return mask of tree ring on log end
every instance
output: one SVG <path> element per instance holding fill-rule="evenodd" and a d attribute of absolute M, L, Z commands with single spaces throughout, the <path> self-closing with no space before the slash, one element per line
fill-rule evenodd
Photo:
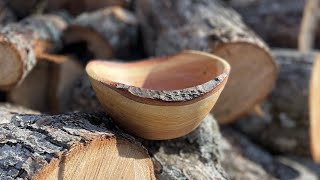
<path fill-rule="evenodd" d="M 74 144 L 69 150 L 62 153 L 59 159 L 54 159 L 33 178 L 36 179 L 62 179 L 66 180 L 70 179 L 85 179 L 89 177 L 93 179 L 117 179 L 128 178 L 146 180 L 155 179 L 152 162 L 149 157 L 146 151 L 143 151 L 135 145 L 123 139 L 116 139 L 112 138 L 108 139 L 101 137 L 87 144 Z"/>
<path fill-rule="evenodd" d="M 276 79 L 277 72 L 277 67 L 269 54 L 264 48 L 257 47 L 257 46 L 247 42 L 233 42 L 220 45 L 213 50 L 213 53 L 229 62 L 232 68 L 228 82 L 215 107 L 212 112 L 220 123 L 227 123 L 231 122 L 236 118 L 248 112 L 253 106 L 261 101 L 269 94 L 273 87 Z M 237 96 L 228 96 L 234 92 L 236 92 L 242 92 Z"/>

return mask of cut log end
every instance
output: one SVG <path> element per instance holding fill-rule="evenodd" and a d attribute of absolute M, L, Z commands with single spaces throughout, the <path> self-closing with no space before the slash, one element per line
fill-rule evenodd
<path fill-rule="evenodd" d="M 220 123 L 230 123 L 238 117 L 248 112 L 256 104 L 263 100 L 273 88 L 277 73 L 277 67 L 269 53 L 264 49 L 249 43 L 242 43 L 238 42 L 236 43 L 227 43 L 213 50 L 213 53 L 227 60 L 232 66 L 230 77 L 226 86 L 218 101 L 216 106 L 213 110 L 213 113 Z M 234 94 L 234 91 L 241 92 L 241 95 L 229 97 L 230 94 Z M 237 105 L 241 104 L 241 106 Z"/>
<path fill-rule="evenodd" d="M 23 63 L 20 55 L 16 47 L 12 44 L 8 42 L 4 41 L 0 42 L 0 52 L 1 56 L 0 61 L 0 90 L 7 90 L 14 86 L 18 83 L 21 78 L 23 74 Z"/>
<path fill-rule="evenodd" d="M 86 177 L 90 177 L 94 179 L 103 179 L 107 177 L 111 177 L 114 179 L 125 179 L 129 178 L 146 180 L 150 179 L 154 179 L 154 175 L 152 162 L 147 154 L 147 153 L 126 140 L 117 139 L 106 139 L 103 138 L 90 142 L 91 144 L 75 146 L 68 152 L 63 154 L 59 160 L 54 161 L 47 166 L 35 176 L 35 179 L 67 179 L 86 179 Z"/>
<path fill-rule="evenodd" d="M 64 40 L 66 44 L 70 44 L 84 43 L 86 44 L 89 51 L 93 54 L 95 58 L 99 58 L 103 59 L 104 58 L 109 58 L 113 56 L 113 51 L 110 44 L 105 40 L 103 36 L 98 33 L 94 30 L 93 30 L 89 27 L 83 27 L 75 25 L 70 25 L 64 34 Z"/>
<path fill-rule="evenodd" d="M 319 113 L 320 102 L 320 54 L 317 54 L 317 57 L 313 66 L 312 73 L 312 75 L 310 83 L 310 94 L 309 98 L 310 108 L 310 127 L 311 147 L 311 153 L 314 160 L 320 163 L 320 111 Z"/>

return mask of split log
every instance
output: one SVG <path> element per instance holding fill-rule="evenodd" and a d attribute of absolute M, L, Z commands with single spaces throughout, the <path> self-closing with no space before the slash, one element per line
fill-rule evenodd
<path fill-rule="evenodd" d="M 219 122 L 224 123 L 231 122 L 241 115 L 246 113 L 257 103 L 263 100 L 271 90 L 276 78 L 276 65 L 265 44 L 249 29 L 243 23 L 240 16 L 234 11 L 225 7 L 219 0 L 203 0 L 199 1 L 183 0 L 166 0 L 162 1 L 152 0 L 138 0 L 136 3 L 136 9 L 138 18 L 142 25 L 142 30 L 144 37 L 145 47 L 149 55 L 164 55 L 171 54 L 186 49 L 191 49 L 207 51 L 219 56 L 223 58 L 229 62 L 232 68 L 228 82 L 217 103 L 213 111 L 215 116 Z"/>
<path fill-rule="evenodd" d="M 202 125 L 195 131 L 191 134 L 182 138 L 168 141 L 149 141 L 136 139 L 131 136 L 126 134 L 117 128 L 107 115 L 103 113 L 76 113 L 50 116 L 48 115 L 35 115 L 17 114 L 9 117 L 10 110 L 0 108 L 1 117 L 4 119 L 9 119 L 10 122 L 0 125 L 1 138 L 0 139 L 1 146 L 0 165 L 1 178 L 33 178 L 38 179 L 48 178 L 79 179 L 90 176 L 96 179 L 104 179 L 109 176 L 112 179 L 123 178 L 154 179 L 154 175 L 159 179 L 192 179 L 196 178 L 215 179 L 227 180 L 227 175 L 221 167 L 219 160 L 219 155 L 218 142 L 220 134 L 215 121 L 212 116 L 208 116 Z M 145 145 L 152 156 L 152 162 L 146 150 L 141 146 L 140 141 Z M 93 162 L 89 159 L 95 158 Z"/>
<path fill-rule="evenodd" d="M 86 177 L 90 177 L 96 179 L 102 179 L 109 177 L 116 179 L 123 178 L 154 179 L 154 172 L 152 162 L 147 152 L 134 138 L 119 131 L 101 114 L 80 114 L 69 114 L 52 116 L 44 115 L 29 115 L 21 114 L 11 117 L 1 117 L 4 118 L 10 118 L 11 123 L 0 125 L 1 137 L 1 148 L 0 162 L 1 166 L 0 170 L 1 178 L 52 179 L 81 179 Z M 104 125 L 99 124 L 104 123 Z"/>
<path fill-rule="evenodd" d="M 260 36 L 271 46 L 276 47 L 297 48 L 298 44 L 298 36 L 303 15 L 304 7 L 306 0 L 280 0 L 282 1 L 274 0 L 243 0 L 239 1 L 235 0 L 228 0 L 229 5 L 236 9 L 242 17 L 244 22 L 256 32 Z M 319 48 L 320 40 L 320 24 L 317 23 L 315 36 L 316 40 L 315 45 Z"/>
<path fill-rule="evenodd" d="M 42 112 L 50 112 L 55 113 L 64 111 L 68 105 L 66 101 L 71 94 L 71 89 L 73 88 L 74 84 L 80 75 L 84 73 L 84 69 L 82 65 L 76 60 L 65 56 L 59 56 L 64 58 L 63 62 L 58 63 L 50 62 L 43 60 L 39 61 L 33 70 L 27 76 L 23 82 L 18 86 L 13 89 L 7 94 L 7 98 L 9 102 Z"/>
<path fill-rule="evenodd" d="M 276 86 L 268 100 L 264 106 L 264 112 L 265 116 L 261 117 L 253 115 L 246 118 L 236 123 L 237 128 L 248 135 L 257 142 L 277 153 L 286 153 L 310 156 L 311 151 L 310 148 L 312 147 L 314 158 L 319 157 L 319 135 L 320 127 L 318 122 L 320 118 L 316 115 L 319 108 L 319 91 L 318 86 L 314 86 L 311 92 L 313 92 L 312 97 L 309 95 L 310 91 L 310 84 L 311 74 L 314 73 L 315 77 L 312 82 L 319 83 L 316 74 L 319 73 L 319 68 L 315 68 L 312 70 L 315 62 L 319 63 L 320 57 L 318 53 L 302 53 L 292 50 L 285 50 L 274 50 L 273 52 L 280 67 L 279 77 L 277 81 Z M 310 119 L 309 114 L 309 110 L 315 116 Z M 308 98 L 310 101 L 311 109 L 308 105 Z M 312 141 L 310 141 L 310 134 L 311 136 Z"/>
<path fill-rule="evenodd" d="M 36 64 L 38 58 L 40 58 L 43 54 L 52 52 L 60 48 L 61 42 L 60 38 L 62 31 L 66 26 L 65 21 L 61 17 L 54 15 L 42 15 L 28 18 L 23 20 L 18 23 L 11 23 L 4 27 L 0 31 L 0 52 L 1 56 L 0 63 L 0 90 L 10 90 L 21 82 Z"/>
<path fill-rule="evenodd" d="M 64 40 L 67 45 L 70 44 L 85 43 L 89 51 L 93 54 L 93 58 L 98 58 L 103 59 L 112 57 L 123 58 L 128 58 L 134 51 L 134 49 L 137 45 L 138 27 L 138 23 L 135 16 L 128 11 L 119 7 L 116 6 L 112 7 L 106 8 L 90 13 L 84 13 L 78 16 L 70 26 L 66 30 L 64 34 Z"/>

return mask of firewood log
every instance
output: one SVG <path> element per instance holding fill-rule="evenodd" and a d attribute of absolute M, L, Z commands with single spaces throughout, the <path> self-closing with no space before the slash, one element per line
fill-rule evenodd
<path fill-rule="evenodd" d="M 81 13 L 85 11 L 93 11 L 102 8 L 112 6 L 120 6 L 125 8 L 129 8 L 131 6 L 132 0 L 80 0 L 76 1 L 64 0 L 46 0 L 48 1 L 48 5 L 47 9 L 50 11 L 54 10 L 58 10 L 62 9 L 66 10 L 73 15 L 76 15 Z"/>
<path fill-rule="evenodd" d="M 50 112 L 55 113 L 64 111 L 68 105 L 66 101 L 71 94 L 70 94 L 77 79 L 84 73 L 84 69 L 82 65 L 77 60 L 70 57 L 64 56 L 60 56 L 64 58 L 63 62 L 58 63 L 50 62 L 43 60 L 39 61 L 33 70 L 30 72 L 22 83 L 7 93 L 7 100 L 12 103 L 43 112 Z"/>
<path fill-rule="evenodd" d="M 174 53 L 184 49 L 193 49 L 207 51 L 226 59 L 231 64 L 231 73 L 228 82 L 215 107 L 213 113 L 219 122 L 224 123 L 231 122 L 241 115 L 246 113 L 257 103 L 263 100 L 271 90 L 276 78 L 276 65 L 265 44 L 247 27 L 243 23 L 240 16 L 233 10 L 225 7 L 219 0 L 202 0 L 198 1 L 184 0 L 166 0 L 162 1 L 152 0 L 138 0 L 136 3 L 136 9 L 138 18 L 142 25 L 142 31 L 144 36 L 145 48 L 150 55 L 165 55 Z"/>
<path fill-rule="evenodd" d="M 319 156 L 320 152 L 319 147 L 319 134 L 320 129 L 318 112 L 319 108 L 319 91 L 318 86 L 313 87 L 310 83 L 312 73 L 314 73 L 314 78 L 311 82 L 311 84 L 316 85 L 318 82 L 319 67 L 315 68 L 313 64 L 319 64 L 320 58 L 319 54 L 315 52 L 305 53 L 300 53 L 296 51 L 280 49 L 281 50 L 274 50 L 273 52 L 280 67 L 279 77 L 277 81 L 276 86 L 264 106 L 263 105 L 265 115 L 261 117 L 254 115 L 244 118 L 235 124 L 240 130 L 249 135 L 252 139 L 275 152 L 280 153 L 286 153 L 310 156 L 312 149 L 312 154 L 315 160 L 319 160 Z M 308 98 L 310 102 L 311 107 L 308 104 Z M 312 115 L 310 119 L 309 112 Z M 312 94 L 309 94 L 311 90 Z"/>
<path fill-rule="evenodd" d="M 86 177 L 90 177 L 96 179 L 103 179 L 107 177 L 111 177 L 111 179 L 124 178 L 154 179 L 154 172 L 152 162 L 146 150 L 132 137 L 117 130 L 108 119 L 101 114 L 91 114 L 79 113 L 77 114 L 68 114 L 52 116 L 46 115 L 34 115 L 18 114 L 12 117 L 1 117 L 4 118 L 10 118 L 11 122 L 0 126 L 1 138 L 1 166 L 0 170 L 1 174 L 1 179 L 12 178 L 53 179 L 81 179 Z M 7 111 L 0 112 L 6 116 Z"/>
<path fill-rule="evenodd" d="M 119 7 L 115 6 L 102 9 L 94 12 L 88 13 L 84 13 L 78 16 L 70 26 L 66 30 L 64 34 L 64 40 L 66 44 L 86 43 L 88 50 L 93 54 L 93 58 L 103 59 L 112 57 L 123 58 L 128 58 L 133 52 L 137 42 L 138 24 L 136 18 L 133 14 L 126 10 Z"/>
<path fill-rule="evenodd" d="M 228 0 L 229 5 L 239 12 L 242 17 L 244 22 L 250 27 L 270 45 L 274 47 L 278 47 L 295 48 L 298 46 L 298 36 L 303 15 L 304 7 L 307 0 L 280 0 L 282 1 L 274 0 L 243 0 L 239 1 L 235 0 Z M 316 46 L 319 47 L 320 39 L 320 24 L 318 23 L 316 30 Z"/>
<path fill-rule="evenodd" d="M 288 156 L 281 156 L 273 155 L 265 149 L 262 148 L 252 142 L 243 134 L 239 132 L 235 129 L 229 126 L 224 126 L 220 129 L 224 140 L 221 144 L 223 154 L 222 159 L 222 165 L 230 177 L 230 179 L 279 179 L 283 180 L 290 179 L 310 179 L 314 180 L 318 179 L 320 172 L 319 170 L 320 166 L 308 159 L 304 158 L 296 158 Z"/>
<path fill-rule="evenodd" d="M 11 22 L 14 22 L 16 20 L 16 16 L 14 14 L 11 10 L 12 9 L 9 9 L 4 1 L 0 1 L 0 26 L 6 25 L 7 24 Z"/>
<path fill-rule="evenodd" d="M 0 61 L 0 90 L 10 90 L 23 81 L 26 76 L 33 68 L 37 62 L 37 58 L 40 58 L 43 54 L 52 52 L 60 48 L 61 44 L 60 36 L 63 30 L 66 26 L 66 22 L 60 16 L 52 15 L 40 15 L 38 16 L 34 16 L 23 20 L 18 23 L 11 23 L 0 29 L 0 54 L 2 54 Z"/>
<path fill-rule="evenodd" d="M 158 179 L 192 179 L 196 178 L 207 179 L 227 179 L 227 175 L 221 167 L 219 159 L 219 131 L 215 122 L 212 116 L 208 116 L 202 125 L 195 131 L 191 134 L 182 138 L 168 141 L 147 141 L 134 138 L 117 128 L 107 115 L 103 113 L 72 113 L 59 115 L 23 114 L 18 114 L 12 115 L 10 108 L 3 108 L 0 105 L 0 114 L 3 119 L 8 119 L 8 122 L 0 125 L 0 142 L 2 145 L 0 149 L 2 153 L 0 156 L 0 178 L 16 178 L 53 179 L 61 178 L 66 179 L 81 179 L 85 177 L 92 177 L 95 179 L 104 179 L 108 177 L 115 179 L 119 178 L 154 179 L 154 175 Z M 148 152 L 142 147 L 140 141 L 147 148 Z M 152 162 L 148 154 L 151 153 Z"/>

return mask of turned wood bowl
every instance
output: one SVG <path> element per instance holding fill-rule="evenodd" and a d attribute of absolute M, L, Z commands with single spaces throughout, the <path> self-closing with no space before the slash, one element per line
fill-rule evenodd
<path fill-rule="evenodd" d="M 176 138 L 188 134 L 197 127 L 213 107 L 225 85 L 229 74 L 230 68 L 229 64 L 224 60 L 211 54 L 195 51 L 185 51 L 168 57 L 162 57 L 128 63 L 124 63 L 96 60 L 89 62 L 86 68 L 88 74 L 93 88 L 97 97 L 104 108 L 119 126 L 131 133 L 146 139 L 159 140 Z"/>

